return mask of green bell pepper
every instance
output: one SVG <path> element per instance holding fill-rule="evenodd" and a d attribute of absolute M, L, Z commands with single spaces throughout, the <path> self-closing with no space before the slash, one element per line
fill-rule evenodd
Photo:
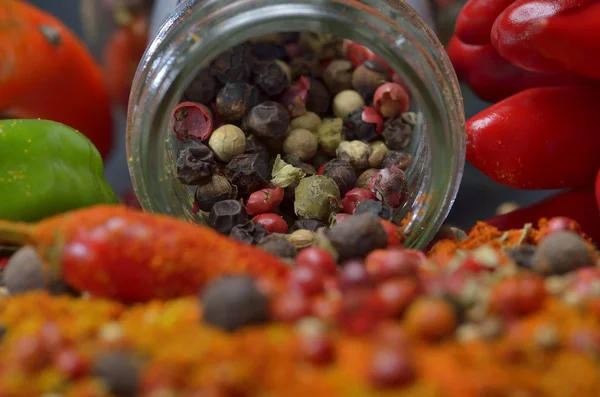
<path fill-rule="evenodd" d="M 104 203 L 118 203 L 117 197 L 103 176 L 103 164 L 99 152 L 85 136 L 68 126 L 55 122 L 43 120 L 0 120 L 0 218 L 15 221 L 35 222 L 43 218 L 78 208 Z"/>

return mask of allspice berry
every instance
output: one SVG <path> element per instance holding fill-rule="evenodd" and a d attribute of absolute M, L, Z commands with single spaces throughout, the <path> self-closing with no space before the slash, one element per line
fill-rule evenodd
<path fill-rule="evenodd" d="M 363 98 L 370 100 L 378 87 L 382 84 L 391 80 L 389 73 L 379 61 L 375 60 L 368 60 L 354 70 L 352 77 L 352 86 Z"/>
<path fill-rule="evenodd" d="M 337 148 L 343 139 L 342 134 L 343 126 L 343 122 L 341 118 L 335 118 L 333 119 L 323 119 L 323 120 L 317 131 L 317 138 L 320 149 L 327 154 L 331 156 L 335 156 Z"/>
<path fill-rule="evenodd" d="M 229 83 L 222 88 L 217 95 L 216 102 L 216 108 L 217 112 L 223 121 L 228 123 L 240 121 L 252 108 L 261 102 L 261 94 L 255 86 L 242 82 Z"/>
<path fill-rule="evenodd" d="M 330 178 L 320 175 L 316 175 L 302 179 L 299 183 L 295 191 L 294 211 L 301 218 L 317 219 L 326 222 L 328 221 L 331 215 L 339 212 L 340 200 L 340 191 L 336 183 Z"/>
<path fill-rule="evenodd" d="M 340 92 L 334 97 L 333 102 L 333 112 L 335 116 L 340 118 L 344 118 L 353 111 L 358 108 L 361 108 L 365 106 L 365 102 L 363 97 L 356 91 L 350 90 L 345 90 Z"/>
<path fill-rule="evenodd" d="M 244 119 L 243 125 L 246 131 L 263 140 L 278 140 L 283 138 L 287 135 L 290 124 L 290 117 L 288 112 L 284 106 L 279 103 L 272 101 L 266 101 L 252 108 Z"/>
<path fill-rule="evenodd" d="M 340 190 L 341 196 L 343 196 L 356 185 L 356 174 L 353 168 L 347 160 L 339 159 L 333 159 L 326 164 L 321 175 L 331 178 L 338 186 Z"/>
<path fill-rule="evenodd" d="M 348 60 L 342 59 L 338 59 L 330 62 L 324 72 L 323 78 L 326 85 L 330 92 L 334 95 L 342 91 L 352 89 L 352 78 L 353 68 L 352 63 Z"/>
<path fill-rule="evenodd" d="M 321 119 L 316 113 L 312 112 L 308 112 L 301 116 L 295 118 L 291 120 L 291 128 L 294 129 L 301 128 L 306 129 L 314 133 L 318 132 L 318 129 L 321 124 Z"/>
<path fill-rule="evenodd" d="M 369 144 L 358 140 L 354 141 L 344 141 L 340 143 L 336 151 L 336 154 L 338 158 L 346 160 L 350 163 L 355 170 L 363 170 L 369 168 L 369 159 L 371 152 Z"/>
<path fill-rule="evenodd" d="M 228 181 L 227 178 L 221 175 L 213 175 L 209 183 L 197 187 L 195 193 L 195 200 L 200 210 L 207 212 L 218 202 L 225 200 L 236 198 L 237 194 L 237 188 Z"/>
<path fill-rule="evenodd" d="M 209 140 L 208 145 L 218 159 L 224 162 L 229 162 L 234 157 L 245 152 L 245 136 L 242 130 L 237 126 L 229 124 L 225 124 L 214 131 Z"/>
<path fill-rule="evenodd" d="M 544 238 L 538 246 L 533 259 L 535 271 L 544 275 L 561 275 L 583 267 L 594 266 L 594 259 L 585 241 L 576 233 L 569 231 L 559 231 L 551 234 Z"/>
<path fill-rule="evenodd" d="M 370 167 L 375 168 L 380 168 L 385 157 L 388 152 L 387 146 L 381 141 L 375 141 L 370 143 L 371 150 L 371 154 L 369 157 L 369 163 Z"/>
<path fill-rule="evenodd" d="M 291 131 L 285 140 L 283 145 L 283 149 L 286 154 L 294 154 L 303 160 L 310 160 L 316 153 L 318 146 L 317 138 L 310 130 L 299 128 Z"/>

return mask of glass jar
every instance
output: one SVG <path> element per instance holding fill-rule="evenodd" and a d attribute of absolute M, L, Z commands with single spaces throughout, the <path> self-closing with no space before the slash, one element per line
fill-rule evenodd
<path fill-rule="evenodd" d="M 249 39 L 277 32 L 310 31 L 334 34 L 366 46 L 389 64 L 404 81 L 410 90 L 415 109 L 422 114 L 424 123 L 418 124 L 410 150 L 414 160 L 406 172 L 412 195 L 400 214 L 404 219 L 404 243 L 406 247 L 422 248 L 430 241 L 446 217 L 455 198 L 463 172 L 465 151 L 464 119 L 461 95 L 456 76 L 442 47 L 431 30 L 410 6 L 398 0 L 334 0 L 210 0 L 186 2 L 170 15 L 157 33 L 140 64 L 132 89 L 127 122 L 127 147 L 129 170 L 138 199 L 145 210 L 169 214 L 198 222 L 199 218 L 193 209 L 193 195 L 174 175 L 177 142 L 169 131 L 170 118 L 183 93 L 199 71 L 221 52 Z"/>

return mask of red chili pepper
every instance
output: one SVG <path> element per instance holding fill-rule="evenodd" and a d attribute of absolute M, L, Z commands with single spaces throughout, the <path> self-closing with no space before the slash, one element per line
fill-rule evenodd
<path fill-rule="evenodd" d="M 493 180 L 508 186 L 526 189 L 547 189 L 592 186 L 600 165 L 600 135 L 597 130 L 600 123 L 600 89 L 588 87 L 556 87 L 529 89 L 502 101 L 477 114 L 467 122 L 467 159 Z"/>
<path fill-rule="evenodd" d="M 491 32 L 492 42 L 500 54 L 513 64 L 528 70 L 543 72 L 571 71 L 594 79 L 600 79 L 600 3 L 596 0 L 518 0 L 506 9 L 496 20 Z"/>
<path fill-rule="evenodd" d="M 153 299 L 165 299 L 195 294 L 207 283 L 216 278 L 226 274 L 248 273 L 257 277 L 264 277 L 274 282 L 280 282 L 287 277 L 288 267 L 278 259 L 259 249 L 229 239 L 206 227 L 196 225 L 167 216 L 145 213 L 119 206 L 96 206 L 49 218 L 35 225 L 0 221 L 0 240 L 12 243 L 29 244 L 35 247 L 46 263 L 59 273 L 66 282 L 78 290 L 87 291 L 96 296 L 115 299 L 127 303 L 147 301 Z"/>
<path fill-rule="evenodd" d="M 112 147 L 112 130 L 113 124 L 109 96 L 103 80 L 102 70 L 75 34 L 57 19 L 24 1 L 0 1 L 0 25 L 2 29 L 0 36 L 1 67 L 0 74 L 0 111 L 8 113 L 13 118 L 39 118 L 57 121 L 79 130 L 91 140 L 105 159 Z"/>
<path fill-rule="evenodd" d="M 483 45 L 469 45 L 461 42 L 455 35 L 448 44 L 447 51 L 459 78 L 467 83 L 477 96 L 486 101 L 496 102 L 529 88 L 582 84 L 590 84 L 589 80 L 569 73 L 542 73 L 530 72 L 513 65 L 500 56 L 491 44 Z"/>
<path fill-rule="evenodd" d="M 537 224 L 538 221 L 543 218 L 566 217 L 573 219 L 580 225 L 583 232 L 595 241 L 600 243 L 600 214 L 598 210 L 598 204 L 594 196 L 594 189 L 590 187 L 587 188 L 558 193 L 530 206 L 521 208 L 512 212 L 485 220 L 485 222 L 502 230 L 516 229 L 521 228 L 527 223 Z"/>
<path fill-rule="evenodd" d="M 600 171 L 599 169 L 598 174 L 596 180 L 595 186 L 595 190 L 596 198 L 599 209 L 600 211 Z"/>
<path fill-rule="evenodd" d="M 475 45 L 483 45 L 491 43 L 491 38 L 490 33 L 495 20 L 506 8 L 516 0 L 469 0 L 463 8 L 457 18 L 455 28 L 455 33 L 460 40 L 465 43 Z"/>

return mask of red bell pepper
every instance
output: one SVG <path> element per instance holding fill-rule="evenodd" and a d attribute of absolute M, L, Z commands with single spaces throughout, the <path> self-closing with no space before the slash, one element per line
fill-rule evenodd
<path fill-rule="evenodd" d="M 596 0 L 518 0 L 507 8 L 496 20 L 491 31 L 492 42 L 500 54 L 510 62 L 524 69 L 539 72 L 552 72 L 569 71 L 595 79 L 600 79 L 600 3 Z"/>
<path fill-rule="evenodd" d="M 465 43 L 475 45 L 482 45 L 491 43 L 491 30 L 495 20 L 506 8 L 516 0 L 469 0 L 465 5 L 458 16 L 455 28 L 455 33 L 460 40 Z"/>
<path fill-rule="evenodd" d="M 500 102 L 472 117 L 467 123 L 467 159 L 493 180 L 508 186 L 525 189 L 549 189 L 593 186 L 600 163 L 600 135 L 597 130 L 600 123 L 600 87 L 570 87 L 536 88 L 524 91 Z"/>
<path fill-rule="evenodd" d="M 3 0 L 0 4 L 0 23 L 2 30 L 0 37 L 0 111 L 4 112 L 12 118 L 40 118 L 52 120 L 66 124 L 82 132 L 93 142 L 103 157 L 107 156 L 112 146 L 112 119 L 110 101 L 100 67 L 74 33 L 52 16 L 23 1 Z"/>
<path fill-rule="evenodd" d="M 512 212 L 485 220 L 485 222 L 502 230 L 522 228 L 524 224 L 529 223 L 537 224 L 538 221 L 543 218 L 551 218 L 559 216 L 564 216 L 572 219 L 578 222 L 584 232 L 597 243 L 600 243 L 600 214 L 598 210 L 598 204 L 594 196 L 594 189 L 590 187 L 588 188 L 580 189 L 558 193 L 530 206 L 521 208 Z"/>
<path fill-rule="evenodd" d="M 529 88 L 582 84 L 589 84 L 589 80 L 569 73 L 539 73 L 527 71 L 513 65 L 500 56 L 491 44 L 483 45 L 471 45 L 463 43 L 455 35 L 448 44 L 447 51 L 459 78 L 467 83 L 477 96 L 486 101 L 496 102 Z"/>

